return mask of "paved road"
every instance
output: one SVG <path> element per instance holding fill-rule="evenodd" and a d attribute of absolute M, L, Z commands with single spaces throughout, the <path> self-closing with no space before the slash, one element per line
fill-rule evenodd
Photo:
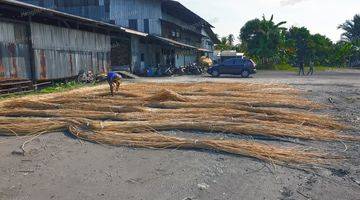
<path fill-rule="evenodd" d="M 348 200 L 360 199 L 360 177 L 359 144 L 347 144 L 346 153 L 354 158 L 342 164 L 341 168 L 333 169 L 318 169 L 316 174 L 283 167 L 269 165 L 254 159 L 243 157 L 202 151 L 162 150 L 151 150 L 108 147 L 76 140 L 63 133 L 54 133 L 39 137 L 28 146 L 29 154 L 24 157 L 10 154 L 23 143 L 23 139 L 9 138 L 0 138 L 0 200 L 22 200 L 31 199 L 36 200 L 59 199 L 63 200 L 84 199 L 145 200 L 224 199 L 340 199 Z M 260 73 L 253 78 L 245 79 L 230 76 L 218 78 L 188 76 L 172 78 L 149 78 L 136 81 L 177 82 L 218 81 L 235 82 L 288 83 L 308 92 L 306 96 L 318 102 L 327 103 L 330 96 L 334 101 L 334 107 L 323 112 L 336 116 L 350 124 L 359 126 L 360 118 L 360 71 L 330 72 L 324 72 L 312 77 L 300 78 L 291 73 L 266 71 Z M 344 151 L 344 144 L 324 143 L 312 142 L 308 144 L 320 148 L 325 148 L 335 151 Z M 205 184 L 209 186 L 206 190 L 200 190 L 197 184 Z M 350 134 L 360 134 L 357 130 Z M 176 135 L 181 133 L 171 132 Z M 190 135 L 195 133 L 186 133 Z"/>

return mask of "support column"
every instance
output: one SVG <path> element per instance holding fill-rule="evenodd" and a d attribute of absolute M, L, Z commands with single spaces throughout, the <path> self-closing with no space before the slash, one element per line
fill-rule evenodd
<path fill-rule="evenodd" d="M 32 19 L 30 15 L 28 18 L 28 22 L 26 28 L 26 37 L 28 45 L 29 59 L 30 64 L 31 78 L 32 82 L 35 83 L 37 81 L 36 76 L 36 72 L 34 55 L 35 53 L 33 49 L 32 42 L 32 38 L 31 27 Z"/>

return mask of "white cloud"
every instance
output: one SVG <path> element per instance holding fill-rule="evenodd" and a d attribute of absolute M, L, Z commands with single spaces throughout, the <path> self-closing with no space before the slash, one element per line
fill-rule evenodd
<path fill-rule="evenodd" d="M 307 0 L 282 0 L 281 3 L 282 6 L 285 6 L 294 5 L 301 2 L 305 1 Z"/>

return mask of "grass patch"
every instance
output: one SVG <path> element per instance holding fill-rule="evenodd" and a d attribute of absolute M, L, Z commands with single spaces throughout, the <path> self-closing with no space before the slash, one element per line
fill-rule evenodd
<path fill-rule="evenodd" d="M 78 88 L 85 86 L 85 84 L 80 84 L 74 81 L 70 81 L 72 82 L 64 83 L 58 83 L 53 86 L 47 87 L 36 92 L 42 94 L 46 94 L 58 92 L 61 92 Z"/>
<path fill-rule="evenodd" d="M 278 65 L 268 66 L 259 66 L 258 68 L 262 70 L 271 70 L 282 71 L 297 72 L 299 70 L 298 67 L 295 67 L 291 65 L 287 64 L 276 64 Z M 326 71 L 330 71 L 340 69 L 337 67 L 319 66 L 314 66 L 314 71 L 317 72 Z M 305 71 L 309 71 L 309 67 L 305 67 Z"/>
<path fill-rule="evenodd" d="M 11 94 L 4 94 L 0 96 L 0 99 L 5 99 L 10 98 L 19 97 L 37 94 L 49 94 L 54 93 L 67 91 L 79 88 L 86 86 L 92 86 L 92 84 L 84 84 L 78 83 L 74 81 L 70 81 L 72 82 L 62 83 L 56 83 L 55 85 L 46 87 L 40 90 L 31 92 L 23 93 Z"/>

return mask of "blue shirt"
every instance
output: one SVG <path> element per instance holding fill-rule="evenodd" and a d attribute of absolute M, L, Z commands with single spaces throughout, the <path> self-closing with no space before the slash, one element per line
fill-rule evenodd
<path fill-rule="evenodd" d="M 109 81 L 112 81 L 118 78 L 120 78 L 118 74 L 114 72 L 109 72 L 108 75 L 108 77 L 107 77 Z"/>

